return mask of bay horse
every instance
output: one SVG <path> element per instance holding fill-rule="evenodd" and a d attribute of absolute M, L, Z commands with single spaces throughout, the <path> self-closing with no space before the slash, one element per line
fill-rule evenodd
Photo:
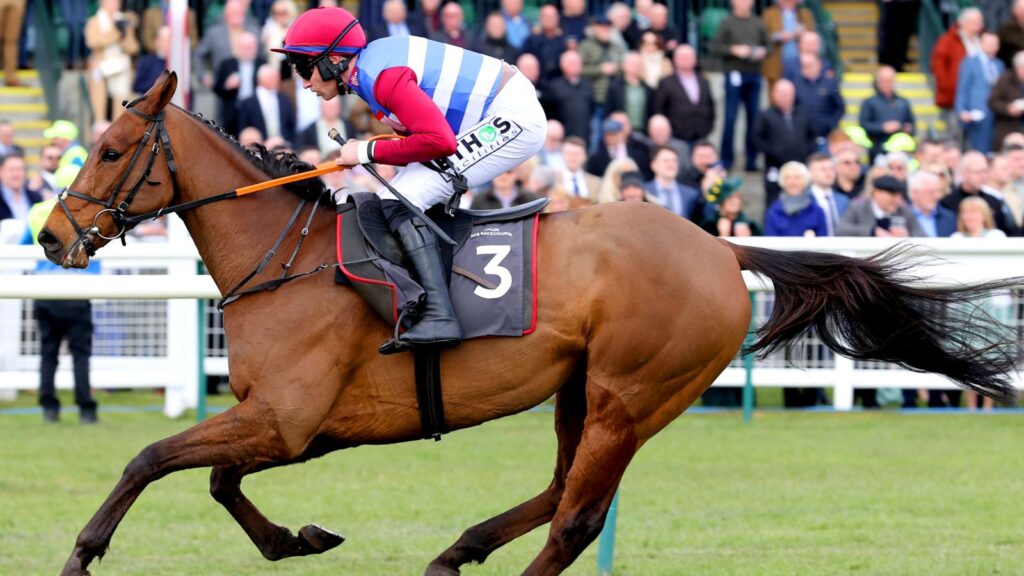
<path fill-rule="evenodd" d="M 545 523 L 551 523 L 547 541 L 523 574 L 561 574 L 598 535 L 615 491 L 631 459 L 645 443 L 689 407 L 735 357 L 747 333 L 752 311 L 741 270 L 757 272 L 774 282 L 776 305 L 751 350 L 763 354 L 784 347 L 813 327 L 832 350 L 857 358 L 895 362 L 910 369 L 942 373 L 961 385 L 1000 399 L 1011 398 L 1016 345 L 978 316 L 957 311 L 987 291 L 1020 282 L 1010 281 L 952 289 L 926 288 L 907 284 L 907 255 L 893 252 L 865 260 L 811 252 L 789 253 L 731 245 L 661 208 L 642 204 L 620 203 L 543 216 L 538 239 L 539 308 L 536 332 L 526 337 L 471 340 L 441 355 L 448 429 L 462 429 L 526 410 L 554 396 L 558 447 L 553 479 L 539 495 L 467 530 L 425 568 L 427 576 L 455 576 L 466 563 L 483 561 L 497 548 Z M 312 274 L 275 291 L 250 294 L 225 308 L 224 327 L 229 340 L 230 387 L 239 402 L 225 412 L 145 448 L 130 461 L 117 485 L 78 537 L 61 575 L 84 575 L 91 562 L 105 553 L 117 526 L 146 485 L 183 468 L 212 467 L 210 490 L 268 560 L 321 553 L 341 544 L 342 538 L 312 524 L 294 533 L 268 520 L 240 490 L 241 478 L 258 471 L 308 460 L 342 448 L 420 439 L 420 422 L 409 354 L 381 356 L 376 349 L 392 332 L 349 287 L 335 285 L 331 273 Z M 243 148 L 202 119 L 169 104 L 178 80 L 166 72 L 148 93 L 131 103 L 95 145 L 82 170 L 38 235 L 48 258 L 67 267 L 85 267 L 93 251 L 122 234 L 128 218 L 190 202 L 180 214 L 222 295 L 246 277 L 298 206 L 301 196 L 322 192 L 322 184 L 309 182 L 220 202 L 201 203 L 212 194 L 310 168 L 290 156 Z M 294 269 L 310 270 L 336 262 L 334 210 L 324 209 L 312 218 Z M 276 263 L 251 279 L 255 283 L 275 277 Z M 299 241 L 295 233 L 278 248 L 289 255 Z"/>

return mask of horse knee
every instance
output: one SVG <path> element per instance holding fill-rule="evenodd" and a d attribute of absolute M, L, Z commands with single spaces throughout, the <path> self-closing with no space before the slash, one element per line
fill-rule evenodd
<path fill-rule="evenodd" d="M 607 508 L 600 510 L 587 510 L 570 514 L 560 520 L 551 532 L 552 540 L 556 541 L 559 547 L 573 558 L 583 551 L 600 533 L 603 528 L 607 513 Z"/>
<path fill-rule="evenodd" d="M 237 496 L 239 485 L 238 478 L 229 473 L 226 468 L 218 467 L 214 467 L 211 473 L 209 490 L 211 495 L 215 501 L 225 505 L 229 503 Z"/>
<path fill-rule="evenodd" d="M 126 466 L 122 475 L 122 481 L 128 483 L 132 484 L 148 482 L 153 480 L 160 476 L 159 463 L 159 456 L 154 445 L 149 445 L 137 454 Z"/>

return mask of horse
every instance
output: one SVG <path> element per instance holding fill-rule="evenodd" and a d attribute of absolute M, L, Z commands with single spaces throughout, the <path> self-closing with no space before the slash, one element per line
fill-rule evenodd
<path fill-rule="evenodd" d="M 497 548 L 543 524 L 551 523 L 545 544 L 522 574 L 545 575 L 562 573 L 599 534 L 614 494 L 631 459 L 644 444 L 687 409 L 731 362 L 747 336 L 752 310 L 741 270 L 750 270 L 774 282 L 776 305 L 749 351 L 763 354 L 787 346 L 813 326 L 831 349 L 855 358 L 895 362 L 910 369 L 944 374 L 962 386 L 1002 400 L 1011 397 L 1016 344 L 964 306 L 989 291 L 1020 283 L 1019 279 L 950 289 L 915 285 L 907 275 L 914 256 L 897 251 L 865 259 L 810 252 L 783 252 L 735 245 L 713 237 L 687 221 L 653 205 L 617 203 L 543 216 L 537 240 L 538 306 L 536 331 L 525 337 L 470 340 L 441 354 L 446 427 L 456 431 L 529 409 L 555 396 L 554 428 L 559 440 L 552 481 L 540 494 L 467 530 L 425 568 L 428 576 L 455 576 L 466 563 L 482 563 Z M 61 575 L 82 576 L 107 550 L 116 527 L 143 489 L 174 471 L 211 466 L 210 491 L 269 560 L 322 553 L 341 544 L 341 536 L 312 524 L 295 533 L 268 520 L 239 488 L 242 477 L 267 469 L 302 462 L 343 448 L 418 440 L 421 432 L 409 353 L 382 357 L 376 348 L 392 331 L 350 287 L 336 285 L 329 273 L 310 274 L 275 290 L 250 293 L 224 309 L 224 328 L 229 340 L 230 387 L 238 403 L 224 412 L 141 450 L 78 537 Z M 253 282 L 275 278 L 272 266 L 250 270 L 265 254 L 274 230 L 283 229 L 304 200 L 322 197 L 322 183 L 308 181 L 227 200 L 209 194 L 312 168 L 291 156 L 243 147 L 205 120 L 169 103 L 176 89 L 177 75 L 167 71 L 146 94 L 132 102 L 103 135 L 37 237 L 48 259 L 68 267 L 84 267 L 92 254 L 142 217 L 178 210 L 213 280 L 224 295 L 248 278 Z M 334 211 L 322 210 L 308 216 L 307 235 L 289 234 L 277 251 L 289 255 L 305 240 L 293 263 L 296 270 L 316 270 L 336 262 Z"/>

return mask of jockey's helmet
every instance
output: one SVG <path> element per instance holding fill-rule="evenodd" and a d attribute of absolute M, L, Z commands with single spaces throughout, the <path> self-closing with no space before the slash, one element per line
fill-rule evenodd
<path fill-rule="evenodd" d="M 321 7 L 307 11 L 298 17 L 288 29 L 282 47 L 271 49 L 286 55 L 289 62 L 300 76 L 307 80 L 312 76 L 314 66 L 318 67 L 323 79 L 340 81 L 341 73 L 347 69 L 350 57 L 360 52 L 367 44 L 366 36 L 358 20 L 348 10 L 336 7 Z M 341 55 L 343 59 L 340 66 L 334 64 L 326 57 L 333 54 Z"/>

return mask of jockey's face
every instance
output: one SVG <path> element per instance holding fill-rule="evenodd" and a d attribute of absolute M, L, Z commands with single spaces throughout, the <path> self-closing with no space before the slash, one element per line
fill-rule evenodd
<path fill-rule="evenodd" d="M 324 100 L 330 100 L 338 95 L 338 85 L 333 81 L 325 81 L 320 74 L 319 67 L 315 66 L 309 80 L 303 79 L 303 87 L 312 91 Z M 350 61 L 348 69 L 342 75 L 342 79 L 347 85 L 356 61 L 358 57 L 353 57 Z M 333 55 L 328 58 L 335 64 L 339 64 L 341 60 L 341 56 Z"/>

